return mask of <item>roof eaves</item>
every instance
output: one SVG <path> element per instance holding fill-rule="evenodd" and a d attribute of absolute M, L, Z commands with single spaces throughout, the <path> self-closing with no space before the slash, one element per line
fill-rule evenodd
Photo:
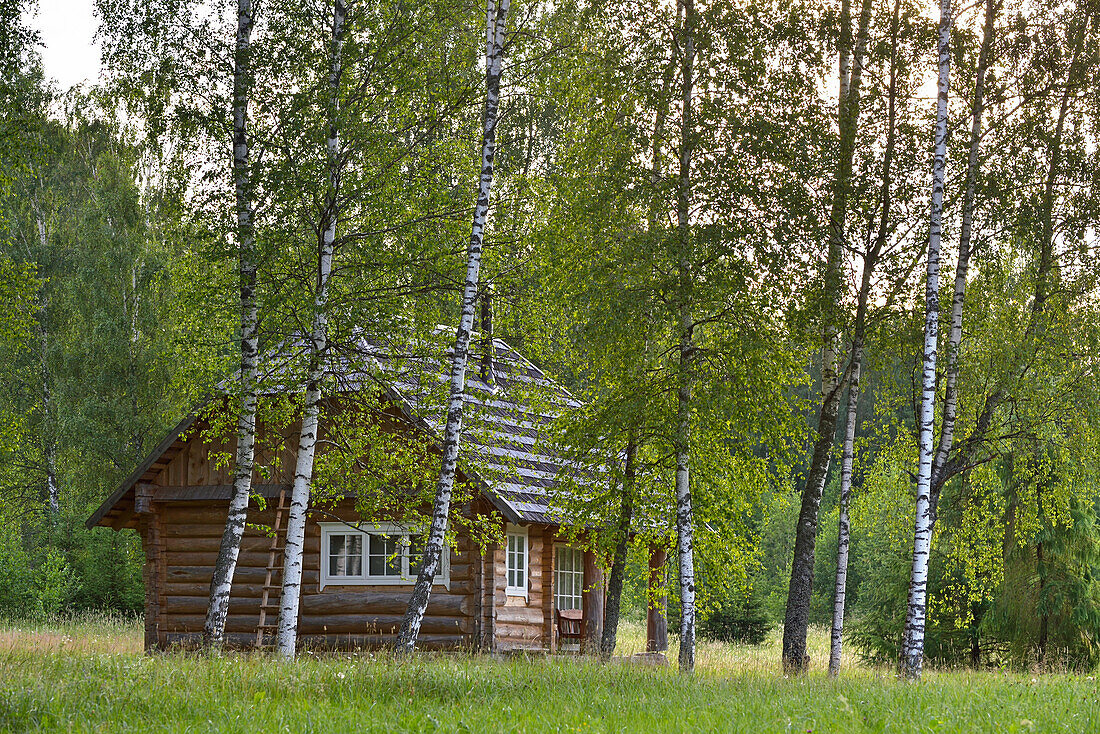
<path fill-rule="evenodd" d="M 183 419 L 167 437 L 159 443 L 146 458 L 116 489 L 99 507 L 85 523 L 88 530 L 96 527 L 103 518 L 141 478 L 177 439 L 192 426 L 202 408 L 200 408 Z"/>

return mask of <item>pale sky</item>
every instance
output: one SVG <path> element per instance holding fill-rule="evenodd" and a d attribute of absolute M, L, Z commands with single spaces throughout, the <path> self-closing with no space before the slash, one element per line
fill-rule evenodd
<path fill-rule="evenodd" d="M 97 27 L 97 21 L 93 13 L 93 0 L 38 0 L 38 12 L 31 22 L 32 26 L 38 29 L 43 46 L 40 50 L 47 77 L 55 79 L 62 90 L 85 81 L 95 81 L 99 75 L 100 65 L 100 49 L 91 42 Z"/>

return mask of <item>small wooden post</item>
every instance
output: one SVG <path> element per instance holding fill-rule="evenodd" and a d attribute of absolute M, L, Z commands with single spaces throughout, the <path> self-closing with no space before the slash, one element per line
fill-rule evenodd
<path fill-rule="evenodd" d="M 585 641 L 582 649 L 585 654 L 598 654 L 602 631 L 604 612 L 604 575 L 602 569 L 597 565 L 595 554 L 587 549 L 584 553 L 583 590 L 582 594 L 583 618 L 585 622 Z"/>
<path fill-rule="evenodd" d="M 668 650 L 667 621 L 667 596 L 664 592 L 665 574 L 665 566 L 667 558 L 667 551 L 662 547 L 651 544 L 649 560 L 649 588 L 647 610 L 647 635 L 646 652 L 662 652 Z"/>

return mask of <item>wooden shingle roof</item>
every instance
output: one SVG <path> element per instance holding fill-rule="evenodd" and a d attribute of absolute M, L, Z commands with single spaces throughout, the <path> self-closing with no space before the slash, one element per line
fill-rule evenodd
<path fill-rule="evenodd" d="M 561 524 L 562 514 L 551 506 L 553 495 L 563 490 L 560 479 L 566 477 L 582 483 L 589 477 L 586 469 L 573 465 L 556 449 L 549 430 L 554 418 L 581 405 L 573 396 L 503 340 L 493 339 L 491 383 L 482 379 L 485 342 L 475 336 L 471 346 L 466 385 L 461 459 L 464 472 L 479 480 L 504 515 L 514 522 Z M 435 437 L 441 437 L 446 419 L 444 410 L 450 360 L 427 357 L 393 359 L 386 349 L 365 339 L 358 344 L 363 354 L 371 356 L 393 397 L 405 406 L 408 414 L 420 420 Z"/>
<path fill-rule="evenodd" d="M 491 383 L 482 379 L 485 341 L 474 337 L 468 366 L 460 463 L 463 473 L 476 482 L 505 519 L 519 523 L 562 524 L 562 514 L 551 507 L 553 495 L 564 490 L 559 479 L 565 476 L 584 484 L 588 470 L 574 466 L 555 449 L 549 428 L 555 417 L 581 404 L 503 340 L 493 339 Z M 380 386 L 386 398 L 400 407 L 408 419 L 437 439 L 443 435 L 450 350 L 436 345 L 414 354 L 362 336 L 331 352 L 328 369 L 336 380 L 336 392 Z M 88 528 L 96 525 L 125 526 L 131 521 L 134 485 L 152 480 L 186 444 L 185 435 L 197 418 L 195 413 L 182 421 L 111 495 L 87 521 Z M 196 494 L 193 499 L 227 499 L 229 487 L 202 488 L 218 492 L 218 497 Z M 279 350 L 288 364 L 305 345 L 300 342 L 294 349 Z"/>

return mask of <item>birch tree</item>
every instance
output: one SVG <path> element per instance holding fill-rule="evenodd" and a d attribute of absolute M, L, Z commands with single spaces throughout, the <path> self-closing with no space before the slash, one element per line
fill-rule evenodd
<path fill-rule="evenodd" d="M 460 320 L 456 333 L 450 372 L 448 409 L 442 444 L 442 461 L 428 536 L 423 550 L 422 563 L 402 624 L 397 643 L 398 650 L 408 654 L 414 650 L 435 577 L 441 566 L 442 556 L 446 549 L 446 536 L 462 431 L 466 372 L 470 339 L 477 304 L 479 275 L 481 264 L 484 235 L 492 186 L 505 31 L 509 0 L 488 0 L 486 28 L 486 95 L 484 104 L 481 167 L 477 199 L 467 254 L 467 263 Z"/>
<path fill-rule="evenodd" d="M 679 294 L 679 371 L 677 393 L 676 431 L 674 440 L 676 465 L 675 480 L 677 544 L 681 605 L 681 619 L 679 664 L 681 673 L 693 673 L 695 661 L 696 613 L 692 499 L 690 483 L 690 453 L 692 410 L 692 374 L 694 354 L 691 294 L 694 285 L 691 264 L 692 147 L 695 135 L 692 116 L 695 50 L 695 10 L 693 0 L 683 0 L 684 16 L 680 43 L 682 51 L 680 78 L 682 104 L 676 217 L 677 221 Z"/>
<path fill-rule="evenodd" d="M 204 644 L 210 648 L 222 645 L 233 580 L 246 523 L 253 471 L 256 434 L 257 388 L 259 367 L 258 348 L 258 314 L 256 296 L 257 274 L 252 175 L 250 167 L 250 141 L 248 113 L 253 77 L 251 38 L 255 20 L 251 0 L 237 0 L 237 29 L 233 60 L 232 122 L 233 182 L 236 216 L 240 313 L 240 360 L 238 376 L 240 402 L 236 435 L 237 442 L 233 470 L 233 486 L 228 513 L 210 586 L 209 603 L 203 634 Z"/>
<path fill-rule="evenodd" d="M 782 662 L 784 670 L 800 673 L 808 670 L 806 639 L 813 582 L 815 551 L 821 498 L 829 473 L 843 387 L 841 377 L 841 324 L 839 309 L 845 291 L 842 276 L 846 238 L 845 229 L 858 127 L 860 95 L 872 3 L 865 0 L 860 12 L 858 40 L 853 47 L 850 0 L 843 0 L 840 14 L 838 119 L 839 147 L 827 232 L 824 285 L 820 301 L 823 319 L 820 400 L 817 429 L 810 464 L 805 481 L 797 526 L 784 623 Z"/>
<path fill-rule="evenodd" d="M 976 201 L 976 185 L 981 166 L 982 121 L 985 108 L 986 76 L 991 65 L 996 21 L 1001 4 L 998 0 L 987 0 L 971 110 L 971 131 L 963 195 L 958 253 L 953 290 L 950 329 L 946 352 L 947 361 L 940 433 L 933 460 L 930 490 L 930 503 L 933 531 L 935 523 L 940 494 L 950 474 L 958 473 L 947 464 L 955 446 L 955 432 L 959 407 L 960 352 L 962 346 L 963 318 L 972 248 L 972 238 Z M 990 409 L 1000 400 L 997 396 L 986 404 Z"/>
<path fill-rule="evenodd" d="M 343 72 L 343 53 L 347 7 L 344 0 L 334 0 L 331 30 L 329 65 L 328 133 L 326 144 L 328 167 L 328 194 L 321 227 L 313 308 L 313 317 L 308 348 L 309 357 L 293 485 L 288 512 L 277 636 L 277 653 L 284 658 L 293 658 L 295 654 L 304 552 L 306 513 L 309 503 L 320 421 L 323 382 L 327 358 L 329 306 L 328 297 L 337 232 L 341 154 L 339 121 L 341 80 Z"/>
<path fill-rule="evenodd" d="M 946 164 L 948 124 L 948 102 L 950 83 L 950 38 L 953 16 L 950 0 L 941 0 L 938 40 L 938 57 L 937 106 L 929 238 L 928 244 L 924 344 L 919 423 L 919 455 L 913 561 L 910 582 L 903 668 L 905 677 L 919 681 L 923 659 L 929 556 L 931 547 L 932 521 L 930 498 L 932 464 L 934 456 L 934 416 L 936 396 L 936 363 L 938 346 L 940 246 L 942 235 L 944 182 Z"/>

